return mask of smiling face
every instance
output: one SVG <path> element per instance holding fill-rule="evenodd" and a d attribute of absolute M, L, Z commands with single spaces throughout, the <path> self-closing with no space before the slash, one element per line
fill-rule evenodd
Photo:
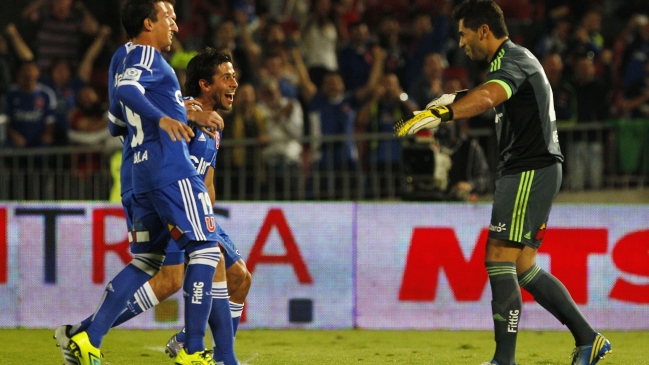
<path fill-rule="evenodd" d="M 479 28 L 475 31 L 465 27 L 463 19 L 460 19 L 459 24 L 459 47 L 464 50 L 464 51 L 469 58 L 475 61 L 487 60 L 488 53 L 485 45 L 483 45 L 480 39 L 480 32 L 484 31 Z"/>
<path fill-rule="evenodd" d="M 233 66 L 231 62 L 223 62 L 216 67 L 215 73 L 209 85 L 205 84 L 203 91 L 204 96 L 209 99 L 214 103 L 213 110 L 223 110 L 228 111 L 232 109 L 232 106 L 235 92 L 238 86 L 236 79 L 236 75 Z"/>
<path fill-rule="evenodd" d="M 165 2 L 159 2 L 155 4 L 156 12 L 156 21 L 151 23 L 151 30 L 153 33 L 155 39 L 155 43 L 154 47 L 160 50 L 167 50 L 171 45 L 174 34 L 178 29 L 170 14 Z"/>

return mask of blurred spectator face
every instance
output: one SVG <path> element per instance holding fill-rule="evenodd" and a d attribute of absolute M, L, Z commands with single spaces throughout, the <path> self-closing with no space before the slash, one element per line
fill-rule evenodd
<path fill-rule="evenodd" d="M 649 40 L 649 20 L 639 27 L 639 33 L 641 37 L 645 40 Z"/>
<path fill-rule="evenodd" d="M 267 42 L 271 45 L 283 45 L 285 41 L 285 33 L 281 25 L 277 23 L 269 25 L 267 29 Z"/>
<path fill-rule="evenodd" d="M 456 78 L 449 78 L 444 80 L 442 87 L 444 93 L 450 94 L 463 89 L 461 82 Z"/>
<path fill-rule="evenodd" d="M 24 91 L 30 92 L 34 90 L 36 86 L 38 79 L 40 75 L 40 72 L 36 63 L 30 62 L 22 65 L 19 70 L 17 78 L 17 82 L 20 88 Z"/>
<path fill-rule="evenodd" d="M 549 81 L 551 85 L 556 85 L 560 80 L 562 75 L 563 69 L 563 63 L 561 57 L 557 54 L 550 54 L 543 59 L 542 65 Z"/>
<path fill-rule="evenodd" d="M 221 23 L 217 29 L 216 36 L 218 44 L 224 47 L 230 44 L 235 42 L 236 38 L 236 27 L 233 21 L 226 20 Z"/>
<path fill-rule="evenodd" d="M 235 103 L 245 105 L 251 105 L 256 103 L 255 90 L 251 84 L 243 84 L 238 87 L 235 99 Z"/>
<path fill-rule="evenodd" d="M 69 60 L 63 59 L 56 62 L 52 65 L 51 74 L 50 76 L 54 85 L 58 87 L 65 85 L 69 81 L 71 77 L 71 72 Z"/>
<path fill-rule="evenodd" d="M 387 16 L 382 19 L 379 25 L 379 32 L 385 36 L 398 35 L 400 32 L 400 26 L 397 20 L 391 16 Z"/>
<path fill-rule="evenodd" d="M 581 83 L 587 83 L 593 80 L 595 76 L 595 67 L 592 59 L 587 57 L 578 58 L 575 64 L 575 69 L 574 69 L 576 80 Z"/>
<path fill-rule="evenodd" d="M 370 33 L 366 23 L 359 23 L 349 28 L 350 34 L 350 39 L 353 44 L 360 46 L 365 44 L 369 41 Z"/>
<path fill-rule="evenodd" d="M 52 14 L 56 17 L 60 19 L 64 19 L 68 17 L 70 13 L 70 12 L 73 2 L 72 0 L 54 0 L 52 3 Z"/>
<path fill-rule="evenodd" d="M 317 0 L 315 6 L 315 10 L 317 15 L 322 18 L 328 17 L 331 11 L 332 6 L 330 0 Z"/>
<path fill-rule="evenodd" d="M 601 15 L 596 11 L 590 11 L 583 16 L 583 22 L 582 22 L 584 27 L 588 33 L 599 32 L 601 28 Z"/>
<path fill-rule="evenodd" d="M 424 60 L 422 67 L 423 74 L 428 78 L 441 78 L 443 74 L 444 68 L 444 63 L 440 55 L 436 53 L 432 53 L 427 55 Z"/>
<path fill-rule="evenodd" d="M 260 87 L 260 100 L 264 103 L 270 106 L 276 106 L 281 98 L 281 93 L 278 85 L 276 81 L 272 80 L 268 80 Z"/>
<path fill-rule="evenodd" d="M 265 63 L 266 69 L 269 75 L 276 78 L 281 76 L 281 75 L 283 68 L 283 62 L 281 57 L 277 56 L 269 56 L 268 58 L 267 56 Z"/>
<path fill-rule="evenodd" d="M 557 37 L 560 39 L 565 40 L 569 39 L 571 30 L 571 24 L 569 21 L 565 20 L 561 20 L 557 25 L 556 32 L 557 30 Z"/>
<path fill-rule="evenodd" d="M 340 97 L 344 93 L 345 89 L 344 82 L 341 75 L 336 73 L 326 73 L 323 78 L 321 90 L 324 95 L 329 99 L 334 99 Z"/>
<path fill-rule="evenodd" d="M 381 80 L 381 84 L 385 91 L 384 98 L 391 101 L 398 100 L 403 91 L 400 85 L 397 76 L 394 74 L 390 73 L 383 76 Z"/>
<path fill-rule="evenodd" d="M 96 111 L 100 104 L 99 97 L 93 87 L 89 86 L 83 86 L 77 94 L 76 101 L 77 106 L 86 113 L 90 113 Z"/>
<path fill-rule="evenodd" d="M 413 32 L 416 37 L 420 37 L 429 33 L 433 30 L 432 22 L 430 17 L 428 14 L 420 13 L 414 18 L 412 26 Z"/>

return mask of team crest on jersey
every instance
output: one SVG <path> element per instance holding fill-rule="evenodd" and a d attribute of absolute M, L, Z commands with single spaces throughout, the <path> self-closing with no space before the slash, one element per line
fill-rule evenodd
<path fill-rule="evenodd" d="M 131 80 L 138 81 L 142 73 L 142 71 L 135 68 L 129 68 L 124 71 L 122 78 L 122 80 Z"/>
<path fill-rule="evenodd" d="M 221 134 L 220 133 L 216 133 L 215 140 L 216 149 L 219 149 L 220 145 Z"/>

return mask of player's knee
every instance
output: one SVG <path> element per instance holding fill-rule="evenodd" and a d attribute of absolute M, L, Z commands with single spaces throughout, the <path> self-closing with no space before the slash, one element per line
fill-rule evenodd
<path fill-rule="evenodd" d="M 235 291 L 242 290 L 248 291 L 252 283 L 252 274 L 248 271 L 244 262 L 240 260 L 230 267 L 227 271 L 228 288 L 231 293 Z"/>

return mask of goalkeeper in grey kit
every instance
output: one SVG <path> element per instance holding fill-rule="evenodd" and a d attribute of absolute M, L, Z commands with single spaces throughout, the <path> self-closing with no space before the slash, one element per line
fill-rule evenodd
<path fill-rule="evenodd" d="M 515 349 L 519 322 L 522 312 L 521 286 L 530 292 L 538 303 L 569 328 L 574 337 L 576 348 L 573 353 L 572 365 L 594 365 L 612 350 L 610 342 L 591 327 L 562 283 L 553 276 L 536 265 L 535 259 L 544 235 L 552 203 L 561 185 L 563 160 L 558 141 L 552 91 L 546 75 L 538 60 L 526 49 L 513 43 L 509 38 L 502 11 L 493 0 L 466 0 L 454 9 L 453 17 L 459 26 L 459 45 L 472 60 L 485 60 L 491 62 L 485 83 L 471 90 L 444 95 L 428 104 L 426 110 L 413 113 L 410 118 L 399 121 L 395 126 L 395 135 L 400 136 L 414 135 L 421 129 L 432 129 L 444 122 L 476 116 L 494 107 L 496 111 L 496 128 L 500 157 L 485 260 L 492 291 L 492 310 L 496 348 L 492 360 L 483 364 L 515 365 Z"/>

